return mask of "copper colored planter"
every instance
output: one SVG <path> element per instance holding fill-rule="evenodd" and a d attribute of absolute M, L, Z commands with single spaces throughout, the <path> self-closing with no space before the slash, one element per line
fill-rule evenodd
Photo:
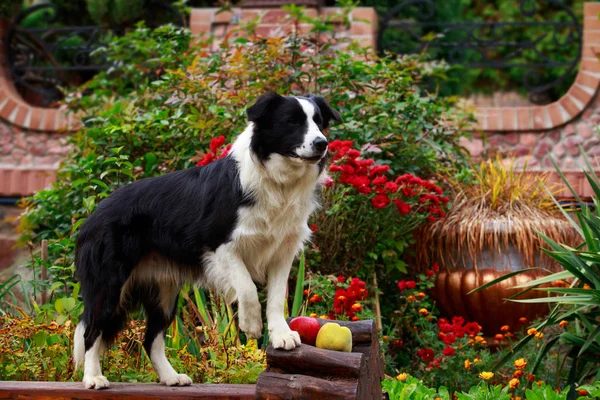
<path fill-rule="evenodd" d="M 434 288 L 431 293 L 443 314 L 449 317 L 456 316 L 462 316 L 467 321 L 475 321 L 481 325 L 486 336 L 493 336 L 498 333 L 503 325 L 508 325 L 512 333 L 524 327 L 518 320 L 524 316 L 529 322 L 546 314 L 549 310 L 548 305 L 544 304 L 526 304 L 507 301 L 509 297 L 521 291 L 521 289 L 510 289 L 515 286 L 545 276 L 545 272 L 535 271 L 519 274 L 482 291 L 467 295 L 470 291 L 502 276 L 511 271 L 501 271 L 490 268 L 476 270 L 472 269 L 452 271 L 448 272 L 442 271 L 437 275 Z M 547 296 L 546 294 L 538 291 L 532 290 L 520 296 L 519 299 L 524 299 Z"/>

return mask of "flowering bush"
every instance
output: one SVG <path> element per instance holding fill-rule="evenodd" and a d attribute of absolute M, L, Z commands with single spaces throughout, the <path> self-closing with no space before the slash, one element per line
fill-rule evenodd
<path fill-rule="evenodd" d="M 356 321 L 364 319 L 370 319 L 374 316 L 369 306 L 371 301 L 368 297 L 368 291 L 366 287 L 366 283 L 358 278 L 346 278 L 340 275 L 337 278 L 318 275 L 315 275 L 306 281 L 307 288 L 304 292 L 308 305 L 305 312 L 312 317 L 318 317 L 335 320 L 347 320 Z"/>
<path fill-rule="evenodd" d="M 410 241 L 412 231 L 427 220 L 434 221 L 443 216 L 449 199 L 443 196 L 443 190 L 434 183 L 409 174 L 394 177 L 388 165 L 376 163 L 372 158 L 363 157 L 351 140 L 333 140 L 328 147 L 333 156 L 329 170 L 331 177 L 325 184 L 323 210 L 315 216 L 315 236 L 314 241 L 317 246 L 313 255 L 313 267 L 321 271 L 368 275 L 370 265 L 387 265 L 386 273 L 396 269 L 405 270 L 405 264 L 400 258 Z"/>

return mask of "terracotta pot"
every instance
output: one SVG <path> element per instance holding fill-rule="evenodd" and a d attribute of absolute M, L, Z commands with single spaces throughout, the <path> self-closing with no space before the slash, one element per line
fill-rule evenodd
<path fill-rule="evenodd" d="M 509 289 L 517 285 L 545 276 L 545 272 L 535 271 L 519 274 L 482 291 L 467 295 L 470 291 L 504 275 L 510 271 L 501 271 L 490 268 L 476 270 L 472 269 L 451 271 L 442 271 L 437 275 L 434 287 L 431 294 L 441 310 L 447 317 L 460 316 L 464 317 L 466 321 L 476 321 L 481 325 L 486 336 L 493 336 L 498 333 L 503 325 L 508 325 L 513 332 L 524 326 L 518 320 L 524 316 L 529 322 L 546 314 L 550 310 L 547 304 L 525 304 L 506 301 L 510 296 L 518 293 L 521 289 Z M 518 298 L 523 299 L 545 296 L 542 292 L 531 290 Z"/>

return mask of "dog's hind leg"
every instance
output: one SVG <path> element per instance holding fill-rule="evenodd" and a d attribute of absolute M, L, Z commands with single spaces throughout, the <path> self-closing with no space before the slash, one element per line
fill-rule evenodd
<path fill-rule="evenodd" d="M 100 389 L 107 388 L 109 385 L 107 378 L 102 375 L 100 360 L 105 349 L 106 344 L 99 329 L 89 326 L 83 322 L 76 328 L 76 337 L 79 332 L 79 335 L 83 334 L 85 352 L 84 359 L 84 373 L 83 382 L 86 389 Z M 75 347 L 76 348 L 81 345 L 76 342 Z"/>
<path fill-rule="evenodd" d="M 184 386 L 191 385 L 192 381 L 187 375 L 177 373 L 171 365 L 165 354 L 165 337 L 166 331 L 174 318 L 177 310 L 177 301 L 180 288 L 176 285 L 170 285 L 163 282 L 153 287 L 157 288 L 149 293 L 155 292 L 156 296 L 149 296 L 144 302 L 144 306 L 147 316 L 147 325 L 144 343 L 144 347 L 151 360 L 153 367 L 159 378 L 160 383 L 170 386 Z"/>

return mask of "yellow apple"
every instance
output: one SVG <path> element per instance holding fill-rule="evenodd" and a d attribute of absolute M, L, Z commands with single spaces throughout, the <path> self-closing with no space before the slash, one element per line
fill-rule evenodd
<path fill-rule="evenodd" d="M 352 334 L 348 327 L 342 327 L 336 323 L 326 323 L 321 328 L 318 333 L 316 340 L 316 347 L 319 348 L 338 351 L 351 352 L 352 348 Z"/>

